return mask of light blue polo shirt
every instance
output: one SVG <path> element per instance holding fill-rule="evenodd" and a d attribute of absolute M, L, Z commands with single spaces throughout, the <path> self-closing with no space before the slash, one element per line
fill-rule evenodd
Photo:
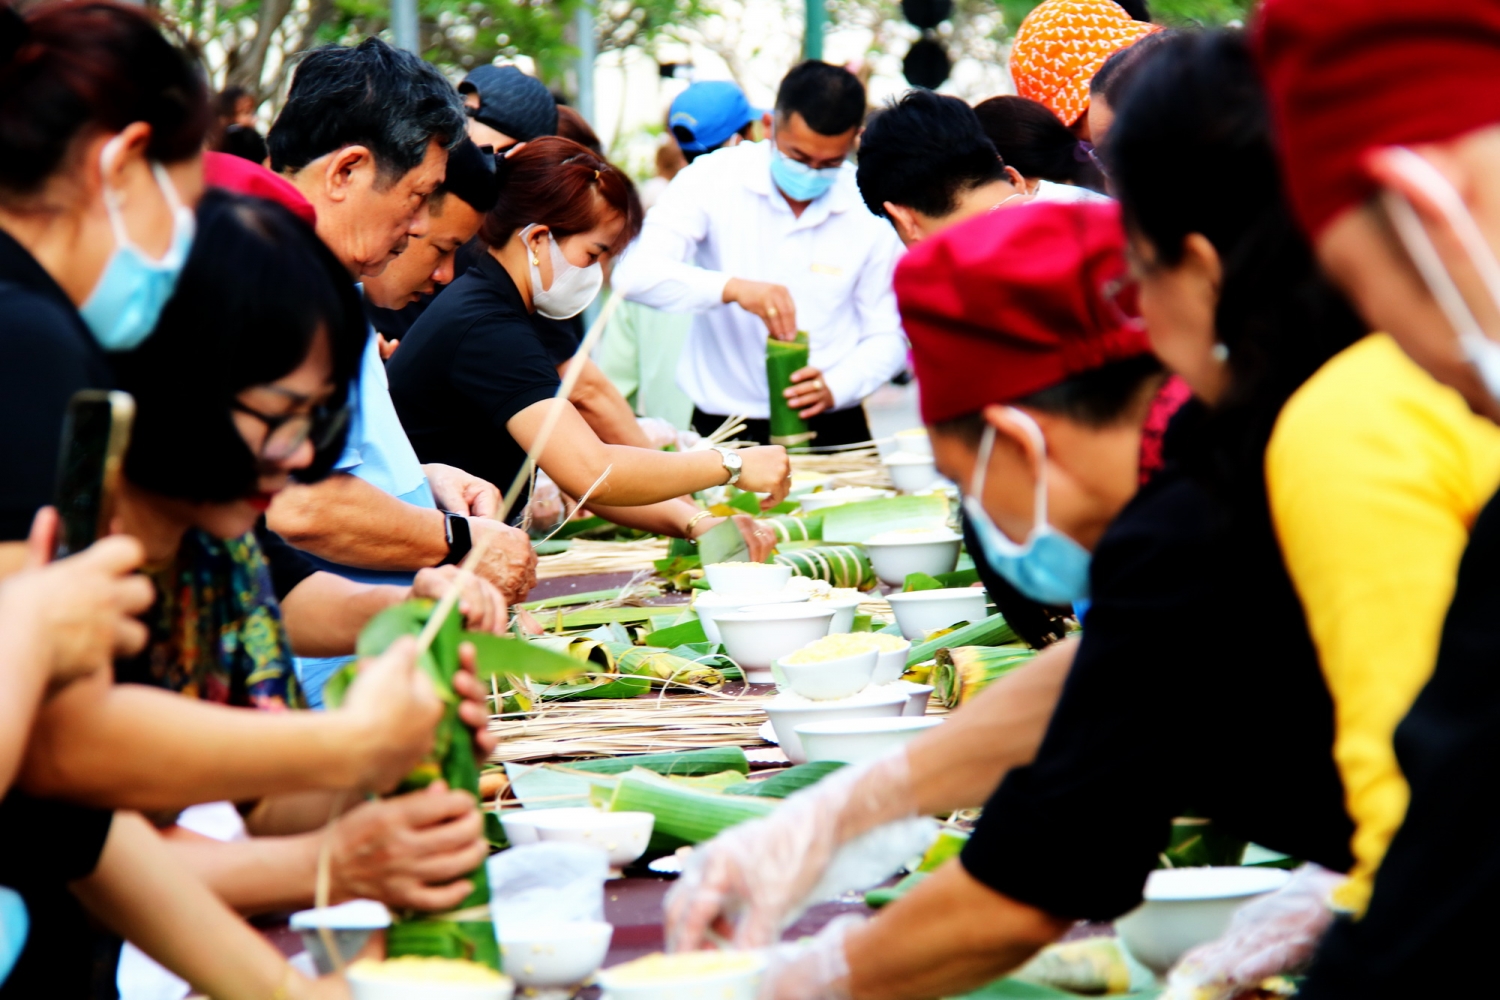
<path fill-rule="evenodd" d="M 333 469 L 354 475 L 405 502 L 429 509 L 438 509 L 427 478 L 400 421 L 391 398 L 384 364 L 380 357 L 375 332 L 371 329 L 357 380 L 356 404 L 350 423 L 346 447 Z M 299 658 L 295 661 L 298 675 L 311 707 L 323 708 L 322 689 L 328 677 L 353 657 Z M 332 563 L 307 553 L 314 566 L 362 583 L 410 585 L 415 573 L 361 569 Z"/>

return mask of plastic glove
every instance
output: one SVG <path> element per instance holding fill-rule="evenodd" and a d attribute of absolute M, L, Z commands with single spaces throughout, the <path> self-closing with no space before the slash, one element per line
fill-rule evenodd
<path fill-rule="evenodd" d="M 680 878 L 667 895 L 665 906 L 667 943 L 671 951 L 692 950 L 702 946 L 707 929 L 715 926 L 738 947 L 762 947 L 775 943 L 782 928 L 801 910 L 840 847 L 877 826 L 915 816 L 915 801 L 904 747 L 867 765 L 840 769 L 810 788 L 789 797 L 771 816 L 731 828 L 693 851 Z"/>
<path fill-rule="evenodd" d="M 661 418 L 645 416 L 637 418 L 637 423 L 641 431 L 647 439 L 651 448 L 658 450 L 676 446 L 678 442 L 678 430 L 669 422 Z"/>
<path fill-rule="evenodd" d="M 850 1000 L 850 971 L 844 947 L 848 933 L 865 922 L 864 918 L 849 913 L 829 923 L 814 937 L 780 944 L 768 950 L 768 963 L 760 982 L 757 1000 Z"/>
<path fill-rule="evenodd" d="M 1313 864 L 1306 864 L 1279 890 L 1245 905 L 1236 912 L 1227 931 L 1219 939 L 1191 950 L 1171 970 L 1162 1000 L 1226 1000 L 1272 976 L 1299 971 L 1308 963 L 1334 915 L 1328 903 L 1330 893 L 1345 877 Z"/>
<path fill-rule="evenodd" d="M 534 487 L 531 493 L 526 513 L 529 525 L 532 530 L 545 533 L 558 525 L 564 515 L 566 508 L 559 488 L 545 473 L 538 470 Z"/>

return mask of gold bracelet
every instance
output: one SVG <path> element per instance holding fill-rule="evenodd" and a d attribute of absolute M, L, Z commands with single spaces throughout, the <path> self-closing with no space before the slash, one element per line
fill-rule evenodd
<path fill-rule="evenodd" d="M 708 517 L 714 516 L 710 510 L 701 510 L 689 519 L 684 528 L 683 537 L 692 540 L 692 531 L 698 522 Z"/>
<path fill-rule="evenodd" d="M 291 1000 L 291 994 L 289 988 L 295 970 L 288 962 L 280 982 L 271 996 L 271 1000 Z"/>

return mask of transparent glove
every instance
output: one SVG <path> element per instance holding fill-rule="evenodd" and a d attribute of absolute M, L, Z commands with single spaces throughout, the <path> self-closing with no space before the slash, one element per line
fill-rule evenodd
<path fill-rule="evenodd" d="M 1189 951 L 1170 972 L 1163 1000 L 1226 1000 L 1272 976 L 1299 971 L 1307 965 L 1334 915 L 1328 903 L 1330 893 L 1345 877 L 1309 863 L 1298 869 L 1282 889 L 1249 903 L 1236 912 L 1227 931 L 1220 938 Z"/>
<path fill-rule="evenodd" d="M 675 447 L 678 442 L 678 431 L 672 424 L 660 417 L 637 417 L 638 426 L 647 439 L 651 448 L 660 450 L 670 446 Z"/>
<path fill-rule="evenodd" d="M 864 917 L 846 914 L 829 923 L 814 937 L 780 944 L 768 950 L 768 963 L 760 983 L 758 1000 L 850 1000 L 850 971 L 845 952 L 845 940 L 850 931 L 864 923 Z"/>
<path fill-rule="evenodd" d="M 562 519 L 566 510 L 560 489 L 545 473 L 539 470 L 526 508 L 526 517 L 532 530 L 545 533 L 558 525 Z"/>
<path fill-rule="evenodd" d="M 841 768 L 810 788 L 791 796 L 767 818 L 737 825 L 695 849 L 665 901 L 667 944 L 674 952 L 702 947 L 707 931 L 712 927 L 739 947 L 764 947 L 777 941 L 781 930 L 801 910 L 842 846 L 878 826 L 915 816 L 915 801 L 904 747 L 866 765 Z"/>

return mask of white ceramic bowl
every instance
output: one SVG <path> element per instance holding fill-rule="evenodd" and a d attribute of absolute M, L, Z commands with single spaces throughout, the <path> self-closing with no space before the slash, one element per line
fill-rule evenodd
<path fill-rule="evenodd" d="M 957 564 L 962 538 L 956 534 L 951 539 L 890 542 L 863 542 L 877 576 L 884 582 L 891 585 L 901 585 L 910 573 L 922 573 L 932 576 L 953 572 Z"/>
<path fill-rule="evenodd" d="M 586 816 L 596 815 L 601 811 L 590 806 L 551 809 L 539 808 L 506 809 L 499 812 L 500 820 L 512 847 L 540 842 L 540 838 L 535 826 L 535 821 L 542 816 L 555 817 L 567 814 Z"/>
<path fill-rule="evenodd" d="M 925 716 L 930 697 L 934 689 L 932 685 L 913 684 L 906 687 L 908 701 L 901 714 L 905 717 L 920 717 Z"/>
<path fill-rule="evenodd" d="M 645 854 L 654 823 L 654 814 L 647 812 L 558 809 L 543 811 L 531 822 L 542 842 L 556 841 L 585 844 L 605 849 L 613 875 Z"/>
<path fill-rule="evenodd" d="M 911 493 L 932 487 L 939 477 L 932 456 L 902 451 L 898 451 L 884 458 L 883 464 L 897 489 L 904 493 Z"/>
<path fill-rule="evenodd" d="M 435 981 L 401 980 L 368 978 L 360 965 L 350 966 L 346 975 L 353 1000 L 513 1000 L 515 982 L 508 975 L 493 983 L 459 983 Z"/>
<path fill-rule="evenodd" d="M 792 574 L 792 567 L 773 563 L 728 562 L 712 564 L 703 568 L 712 591 L 724 595 L 738 597 L 778 593 L 785 587 Z"/>
<path fill-rule="evenodd" d="M 607 921 L 548 923 L 502 928 L 499 935 L 504 968 L 519 986 L 535 990 L 559 990 L 581 985 L 598 970 L 605 960 L 614 928 Z"/>
<path fill-rule="evenodd" d="M 876 499 L 888 498 L 894 495 L 893 491 L 869 487 L 847 487 L 843 488 L 806 494 L 799 498 L 798 502 L 803 510 L 809 513 L 835 506 Z"/>
<path fill-rule="evenodd" d="M 942 723 L 940 718 L 918 718 L 901 715 L 895 718 L 840 719 L 800 724 L 794 727 L 809 761 L 841 761 L 852 765 L 872 760 L 910 741 L 924 731 Z M 904 712 L 909 698 L 902 694 L 900 704 Z"/>
<path fill-rule="evenodd" d="M 1143 904 L 1115 922 L 1119 938 L 1136 960 L 1163 976 L 1187 950 L 1222 936 L 1236 910 L 1254 898 L 1282 887 L 1291 875 L 1281 869 L 1250 867 L 1199 867 L 1155 870 L 1148 875 Z"/>
<path fill-rule="evenodd" d="M 986 617 L 987 596 L 983 589 L 971 588 L 948 588 L 887 595 L 903 637 L 913 641 L 922 641 L 929 632 L 947 627 L 959 622 L 977 622 Z"/>
<path fill-rule="evenodd" d="M 761 977 L 765 964 L 763 958 L 748 969 L 715 975 L 623 984 L 612 978 L 610 969 L 601 970 L 597 979 L 603 988 L 603 1000 L 756 1000 Z"/>
<path fill-rule="evenodd" d="M 334 972 L 336 967 L 325 946 L 320 928 L 328 928 L 345 965 L 352 962 L 367 942 L 373 932 L 391 926 L 391 915 L 385 905 L 375 900 L 357 899 L 337 905 L 300 911 L 291 915 L 290 928 L 299 932 L 304 945 L 319 972 L 326 975 Z"/>
<path fill-rule="evenodd" d="M 821 701 L 836 700 L 854 695 L 868 686 L 875 670 L 879 651 L 870 649 L 853 655 L 820 662 L 801 664 L 780 662 L 776 665 L 791 690 L 808 699 Z"/>
<path fill-rule="evenodd" d="M 915 428 L 897 432 L 895 438 L 898 452 L 922 455 L 930 457 L 932 453 L 931 440 L 925 428 Z"/>
<path fill-rule="evenodd" d="M 911 642 L 907 639 L 901 648 L 892 650 L 879 650 L 876 668 L 871 680 L 872 684 L 886 684 L 900 679 L 906 670 L 906 664 L 911 647 Z"/>
<path fill-rule="evenodd" d="M 888 696 L 877 700 L 809 705 L 767 705 L 766 710 L 782 751 L 793 764 L 806 763 L 808 759 L 797 731 L 797 726 L 831 720 L 854 720 L 899 717 L 908 701 L 907 694 L 894 692 Z"/>
<path fill-rule="evenodd" d="M 856 612 L 862 598 L 858 597 L 849 598 L 833 598 L 823 601 L 811 602 L 815 605 L 825 606 L 834 609 L 835 613 L 830 625 L 829 634 L 838 634 L 849 633 L 853 631 Z"/>
<path fill-rule="evenodd" d="M 716 620 L 727 654 L 745 670 L 747 680 L 752 683 L 773 683 L 771 667 L 777 660 L 812 641 L 828 634 L 835 611 L 833 607 L 821 606 L 827 602 L 809 602 L 798 604 L 766 605 L 718 615 Z"/>
<path fill-rule="evenodd" d="M 704 628 L 705 635 L 710 642 L 723 642 L 717 626 L 717 615 L 747 608 L 770 604 L 794 604 L 809 601 L 807 594 L 788 596 L 785 591 L 771 594 L 748 596 L 717 595 L 712 590 L 697 594 L 692 606 Z"/>

